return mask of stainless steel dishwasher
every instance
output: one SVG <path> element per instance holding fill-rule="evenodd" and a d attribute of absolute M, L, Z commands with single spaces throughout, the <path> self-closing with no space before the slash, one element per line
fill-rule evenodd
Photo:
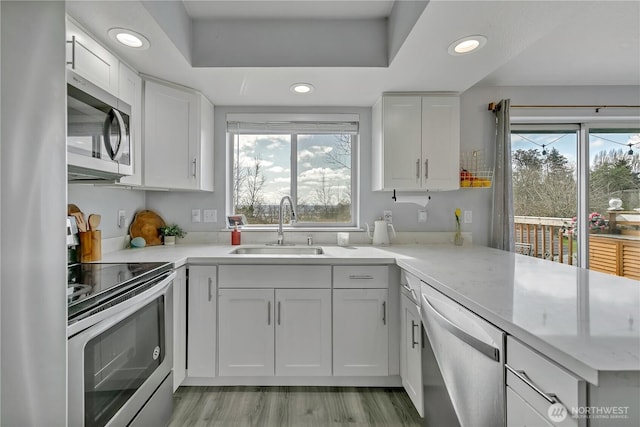
<path fill-rule="evenodd" d="M 423 282 L 421 286 L 421 316 L 430 346 L 426 345 L 422 352 L 425 426 L 452 427 L 456 426 L 469 427 L 501 427 L 506 425 L 504 355 L 505 333 L 499 329 Z"/>

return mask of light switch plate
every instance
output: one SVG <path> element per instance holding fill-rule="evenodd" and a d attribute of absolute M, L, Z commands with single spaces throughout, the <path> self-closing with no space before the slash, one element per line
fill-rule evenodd
<path fill-rule="evenodd" d="M 200 223 L 201 221 L 201 214 L 200 209 L 192 209 L 191 216 L 192 223 Z"/>
<path fill-rule="evenodd" d="M 464 213 L 464 223 L 472 223 L 472 211 L 468 210 L 465 210 Z"/>
<path fill-rule="evenodd" d="M 118 216 L 117 223 L 119 228 L 122 228 L 126 226 L 126 215 L 125 210 L 118 210 Z"/>
<path fill-rule="evenodd" d="M 421 223 L 426 223 L 427 221 L 427 211 L 425 210 L 419 210 L 418 213 L 418 222 Z"/>
<path fill-rule="evenodd" d="M 203 212 L 203 218 L 205 223 L 213 223 L 217 222 L 217 210 L 209 209 L 204 209 Z"/>

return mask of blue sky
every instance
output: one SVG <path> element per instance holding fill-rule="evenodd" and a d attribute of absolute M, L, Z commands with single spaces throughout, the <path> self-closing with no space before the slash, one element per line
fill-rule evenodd
<path fill-rule="evenodd" d="M 316 189 L 322 188 L 322 181 L 324 177 L 326 189 L 331 193 L 331 203 L 337 203 L 342 199 L 347 198 L 350 190 L 350 169 L 341 166 L 328 161 L 328 155 L 336 152 L 337 142 L 335 135 L 298 135 L 297 167 L 298 187 L 298 203 L 306 203 L 313 204 L 316 200 Z M 290 194 L 290 177 L 291 173 L 290 152 L 291 144 L 289 135 L 241 135 L 239 139 L 239 157 L 241 167 L 255 167 L 255 154 L 259 155 L 262 172 L 265 177 L 263 191 L 265 204 L 278 204 L 282 196 Z"/>
<path fill-rule="evenodd" d="M 575 165 L 577 161 L 577 133 L 572 132 L 566 133 L 531 134 L 524 131 L 517 134 L 512 134 L 512 150 L 523 149 L 538 149 L 538 151 L 543 151 L 541 145 L 546 144 L 547 150 L 555 148 L 568 159 L 571 163 Z M 634 152 L 640 152 L 640 133 L 596 133 L 590 134 L 589 149 L 590 164 L 593 164 L 593 160 L 596 154 L 604 150 L 608 152 L 613 149 L 618 150 L 622 149 L 628 151 L 629 148 L 627 144 L 632 143 Z M 523 136 L 536 143 L 525 140 Z"/>

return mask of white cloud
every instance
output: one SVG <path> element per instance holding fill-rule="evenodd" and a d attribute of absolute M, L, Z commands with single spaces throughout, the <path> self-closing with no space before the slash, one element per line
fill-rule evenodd
<path fill-rule="evenodd" d="M 268 172 L 277 173 L 287 173 L 291 170 L 290 169 L 286 168 L 284 168 L 281 166 L 273 166 L 268 169 Z"/>
<path fill-rule="evenodd" d="M 301 173 L 298 178 L 298 182 L 312 184 L 312 183 L 321 184 L 323 179 L 323 178 L 328 185 L 332 185 L 341 184 L 350 180 L 350 173 L 348 169 L 314 168 Z"/>
<path fill-rule="evenodd" d="M 605 145 L 605 141 L 604 141 L 601 139 L 594 139 L 590 141 L 590 146 L 595 147 L 600 147 L 604 145 Z"/>
<path fill-rule="evenodd" d="M 270 181 L 273 183 L 290 183 L 290 178 L 288 177 L 279 177 L 272 180 Z"/>

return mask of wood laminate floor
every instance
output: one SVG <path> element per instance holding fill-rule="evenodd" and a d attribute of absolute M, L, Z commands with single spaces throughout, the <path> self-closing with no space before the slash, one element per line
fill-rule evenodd
<path fill-rule="evenodd" d="M 319 387 L 233 387 L 180 387 L 174 395 L 174 413 L 169 427 L 202 426 L 231 427 L 334 427 L 342 426 L 357 427 L 373 426 L 380 427 L 421 427 L 421 419 L 405 392 L 400 388 Z"/>

